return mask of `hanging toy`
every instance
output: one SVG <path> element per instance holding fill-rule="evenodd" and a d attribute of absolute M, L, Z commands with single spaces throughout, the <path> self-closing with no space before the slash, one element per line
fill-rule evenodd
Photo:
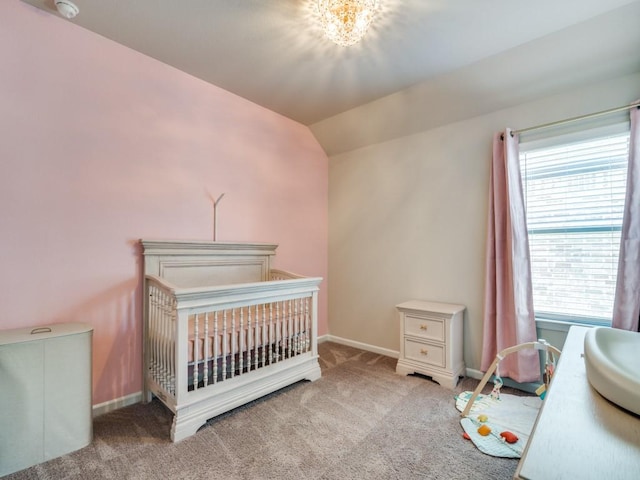
<path fill-rule="evenodd" d="M 494 379 L 494 386 L 490 395 L 491 398 L 495 400 L 500 400 L 500 392 L 502 385 L 503 387 L 503 382 L 500 376 L 496 375 Z"/>
<path fill-rule="evenodd" d="M 547 348 L 545 351 L 545 366 L 543 378 L 543 382 L 540 386 L 535 392 L 542 400 L 544 400 L 554 373 L 556 360 L 554 355 L 552 351 Z M 545 340 L 540 340 L 543 344 L 548 346 Z"/>

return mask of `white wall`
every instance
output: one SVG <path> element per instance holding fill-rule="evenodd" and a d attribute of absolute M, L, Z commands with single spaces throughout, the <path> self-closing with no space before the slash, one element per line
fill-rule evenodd
<path fill-rule="evenodd" d="M 482 341 L 482 315 L 484 287 L 484 258 L 490 157 L 493 133 L 508 127 L 523 128 L 627 104 L 640 97 L 640 72 L 611 79 L 512 107 L 332 156 L 329 169 L 329 274 L 332 279 L 329 289 L 329 329 L 332 335 L 384 349 L 399 351 L 399 332 L 394 305 L 412 298 L 464 304 L 468 307 L 465 317 L 465 360 L 468 368 L 479 369 Z M 539 332 L 556 343 L 564 340 L 555 332 Z M 372 113 L 369 105 L 358 120 L 365 123 Z M 395 108 L 386 102 L 375 114 L 378 118 L 385 116 L 384 108 Z M 358 118 L 357 108 L 349 116 Z"/>

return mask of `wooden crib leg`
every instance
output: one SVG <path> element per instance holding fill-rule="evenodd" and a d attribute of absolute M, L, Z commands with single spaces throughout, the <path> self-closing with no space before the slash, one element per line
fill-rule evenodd
<path fill-rule="evenodd" d="M 201 426 L 205 424 L 199 417 L 189 419 L 179 412 L 174 415 L 171 431 L 171 442 L 178 442 L 186 438 L 195 434 Z"/>
<path fill-rule="evenodd" d="M 146 387 L 145 387 L 143 391 L 142 402 L 145 404 L 150 403 L 152 400 L 152 394 L 150 390 Z"/>
<path fill-rule="evenodd" d="M 305 377 L 305 379 L 311 382 L 313 382 L 321 378 L 321 370 L 318 363 L 318 365 L 315 365 L 309 369 L 307 374 Z"/>

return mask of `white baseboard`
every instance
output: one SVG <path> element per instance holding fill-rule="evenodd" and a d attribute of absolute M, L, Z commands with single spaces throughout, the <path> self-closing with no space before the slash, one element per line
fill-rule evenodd
<path fill-rule="evenodd" d="M 94 405 L 92 409 L 92 414 L 94 418 L 101 415 L 105 414 L 118 409 L 138 403 L 142 401 L 142 392 L 137 392 L 113 400 Z"/>
<path fill-rule="evenodd" d="M 318 338 L 319 343 L 328 341 L 375 353 L 393 358 L 399 358 L 399 352 L 392 350 L 371 345 L 339 337 L 332 335 L 328 334 L 322 336 Z"/>
<path fill-rule="evenodd" d="M 465 373 L 466 376 L 471 378 L 481 380 L 484 375 L 484 373 L 478 370 L 469 368 L 466 368 Z"/>

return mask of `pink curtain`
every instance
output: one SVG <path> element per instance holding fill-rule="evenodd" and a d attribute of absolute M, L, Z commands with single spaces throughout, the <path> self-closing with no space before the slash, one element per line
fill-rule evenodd
<path fill-rule="evenodd" d="M 487 243 L 483 344 L 481 369 L 486 372 L 499 351 L 518 344 L 537 340 L 533 307 L 529 250 L 525 211 L 520 172 L 518 138 L 508 128 L 504 134 L 498 133 L 494 137 L 490 187 L 490 198 Z M 507 356 L 500 363 L 500 374 L 522 383 L 540 380 L 540 368 L 538 352 L 530 348 Z"/>
<path fill-rule="evenodd" d="M 634 331 L 639 331 L 640 299 L 640 124 L 640 109 L 634 106 L 631 110 L 631 123 L 627 188 L 621 238 L 621 243 L 613 314 L 612 327 Z"/>

